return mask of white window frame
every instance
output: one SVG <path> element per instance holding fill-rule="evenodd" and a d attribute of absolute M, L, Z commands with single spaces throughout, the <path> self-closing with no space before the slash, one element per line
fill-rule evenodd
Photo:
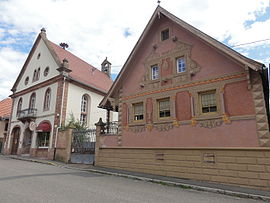
<path fill-rule="evenodd" d="M 151 67 L 151 79 L 154 80 L 159 79 L 159 67 L 156 65 L 155 65 Z"/>
<path fill-rule="evenodd" d="M 180 57 L 179 59 L 178 57 L 176 61 L 177 73 L 181 73 L 186 72 L 186 62 L 184 57 Z"/>
<path fill-rule="evenodd" d="M 89 97 L 88 99 L 87 95 L 83 95 L 81 101 L 81 107 L 80 122 L 81 124 L 85 123 L 85 124 L 87 123 L 88 109 Z"/>

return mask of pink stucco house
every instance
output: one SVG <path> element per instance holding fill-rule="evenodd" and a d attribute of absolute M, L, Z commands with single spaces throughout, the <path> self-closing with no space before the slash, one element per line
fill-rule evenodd
<path fill-rule="evenodd" d="M 269 95 L 268 74 L 267 70 L 263 64 L 246 57 L 237 52 L 190 25 L 158 6 L 111 88 L 100 104 L 101 108 L 118 111 L 120 128 L 117 137 L 108 136 L 102 138 L 102 146 L 113 147 L 195 147 L 270 147 L 269 130 Z"/>

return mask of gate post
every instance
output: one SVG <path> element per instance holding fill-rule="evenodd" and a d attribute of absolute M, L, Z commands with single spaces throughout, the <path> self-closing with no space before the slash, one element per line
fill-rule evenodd
<path fill-rule="evenodd" d="M 100 135 L 103 134 L 104 134 L 105 126 L 107 124 L 103 123 L 102 118 L 100 118 L 98 122 L 99 123 L 94 124 L 96 125 L 96 136 L 95 151 L 95 164 L 94 164 L 95 166 L 98 162 L 99 153 L 100 143 Z"/>

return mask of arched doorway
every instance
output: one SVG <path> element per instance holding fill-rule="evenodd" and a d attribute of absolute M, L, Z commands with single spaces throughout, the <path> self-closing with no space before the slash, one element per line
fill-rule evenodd
<path fill-rule="evenodd" d="M 22 145 L 23 149 L 22 154 L 29 154 L 30 152 L 32 137 L 32 130 L 31 132 L 29 128 L 27 128 L 24 132 L 23 147 Z"/>
<path fill-rule="evenodd" d="M 20 129 L 19 127 L 15 127 L 12 131 L 12 138 L 13 136 L 12 141 L 12 143 L 11 154 L 16 155 L 18 150 L 19 141 L 20 133 Z"/>

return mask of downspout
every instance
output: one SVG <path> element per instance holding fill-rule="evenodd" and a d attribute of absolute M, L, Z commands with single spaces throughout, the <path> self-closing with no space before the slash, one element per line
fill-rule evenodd
<path fill-rule="evenodd" d="M 60 115 L 59 125 L 56 129 L 56 134 L 54 146 L 54 153 L 53 160 L 55 160 L 56 152 L 56 147 L 58 138 L 58 134 L 59 130 L 62 126 L 62 115 L 63 111 L 64 97 L 65 85 L 66 77 L 64 74 L 63 83 L 62 95 L 61 100 L 61 108 L 60 113 L 59 117 Z"/>

